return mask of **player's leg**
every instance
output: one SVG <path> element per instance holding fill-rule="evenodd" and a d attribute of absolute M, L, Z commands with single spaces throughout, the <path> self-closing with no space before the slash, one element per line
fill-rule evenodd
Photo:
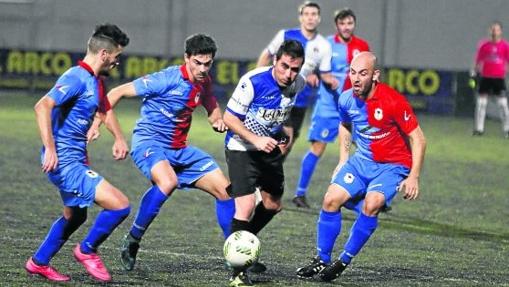
<path fill-rule="evenodd" d="M 66 281 L 71 280 L 69 276 L 59 273 L 56 269 L 48 264 L 53 257 L 61 248 L 71 235 L 75 231 L 86 221 L 87 215 L 87 208 L 71 207 L 64 207 L 63 215 L 56 220 L 51 227 L 45 239 L 31 258 L 26 262 L 25 269 L 31 274 L 38 274 L 52 281 Z"/>
<path fill-rule="evenodd" d="M 484 132 L 484 126 L 486 114 L 486 111 L 488 103 L 488 94 L 491 88 L 489 80 L 485 78 L 481 78 L 479 86 L 478 94 L 476 96 L 476 101 L 474 119 L 474 127 L 473 136 L 481 136 Z"/>
<path fill-rule="evenodd" d="M 398 185 L 408 173 L 408 169 L 404 167 L 390 164 L 376 164 L 375 168 L 365 167 L 363 174 L 369 180 L 369 184 L 366 189 L 366 194 L 363 203 L 362 209 L 352 227 L 350 232 L 350 236 L 344 246 L 344 251 L 340 254 L 339 259 L 335 261 L 320 273 L 320 278 L 325 281 L 329 281 L 333 280 L 339 276 L 351 262 L 353 258 L 357 255 L 378 227 L 378 215 L 385 205 L 389 206 L 397 192 Z"/>
<path fill-rule="evenodd" d="M 129 232 L 124 238 L 121 248 L 121 262 L 124 268 L 129 271 L 133 269 L 135 264 L 140 241 L 148 228 L 158 214 L 162 206 L 169 197 L 177 185 L 177 176 L 168 159 L 164 149 L 156 146 L 148 145 L 140 145 L 132 150 L 131 156 L 135 164 L 147 178 L 151 180 L 153 185 L 147 189 L 142 198 L 134 220 Z"/>
<path fill-rule="evenodd" d="M 351 201 L 360 197 L 365 188 L 365 184 L 361 179 L 357 168 L 356 161 L 352 158 L 335 174 L 324 197 L 321 210 L 317 224 L 317 239 L 316 243 L 317 255 L 310 264 L 298 269 L 297 276 L 301 278 L 310 278 L 320 273 L 331 261 L 332 252 L 335 242 L 341 231 L 341 226 L 342 216 L 341 207 L 345 206 Z"/>
<path fill-rule="evenodd" d="M 222 230 L 225 239 L 231 234 L 230 230 L 231 224 L 235 211 L 235 201 L 229 196 L 227 191 L 230 187 L 230 183 L 219 168 L 218 168 L 206 173 L 206 174 L 195 182 L 195 187 L 205 191 L 216 198 L 216 215 L 218 223 Z"/>
<path fill-rule="evenodd" d="M 339 118 L 322 118 L 318 116 L 313 116 L 308 138 L 311 143 L 310 150 L 303 156 L 299 178 L 293 202 L 297 207 L 301 207 L 310 208 L 306 200 L 306 196 L 310 181 L 320 158 L 325 151 L 327 143 L 333 142 L 337 136 L 338 132 Z"/>
<path fill-rule="evenodd" d="M 505 138 L 509 138 L 509 111 L 507 99 L 506 94 L 506 88 L 505 79 L 497 79 L 495 87 L 493 92 L 496 97 L 497 106 L 499 107 L 499 114 L 502 125 L 503 132 Z"/>
<path fill-rule="evenodd" d="M 93 225 L 81 243 L 76 246 L 74 250 L 74 256 L 86 269 L 88 273 L 98 280 L 103 281 L 111 281 L 111 276 L 99 257 L 97 253 L 98 248 L 109 236 L 118 225 L 123 222 L 130 212 L 130 207 L 128 199 L 123 193 L 103 178 L 95 187 L 95 202 L 104 209 L 97 215 Z M 84 186 L 93 184 L 88 180 L 84 180 Z"/>

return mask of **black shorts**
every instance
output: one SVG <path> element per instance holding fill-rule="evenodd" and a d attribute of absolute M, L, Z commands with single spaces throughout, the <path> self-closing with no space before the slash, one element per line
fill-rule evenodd
<path fill-rule="evenodd" d="M 502 92 L 506 90 L 506 88 L 505 79 L 501 78 L 488 78 L 482 77 L 480 78 L 479 87 L 479 91 L 478 89 L 479 94 L 497 95 L 497 96 L 502 94 Z"/>
<path fill-rule="evenodd" d="M 225 150 L 226 160 L 228 167 L 229 176 L 231 183 L 231 189 L 229 189 L 229 195 L 233 198 L 255 193 L 256 187 L 270 194 L 275 198 L 281 198 L 284 191 L 284 182 L 283 159 L 280 149 L 276 147 L 271 153 L 266 153 L 262 151 L 243 151 Z"/>
<path fill-rule="evenodd" d="M 290 125 L 293 129 L 293 139 L 294 141 L 299 137 L 301 128 L 304 120 L 307 107 L 293 107 L 290 113 L 290 117 L 289 121 Z"/>

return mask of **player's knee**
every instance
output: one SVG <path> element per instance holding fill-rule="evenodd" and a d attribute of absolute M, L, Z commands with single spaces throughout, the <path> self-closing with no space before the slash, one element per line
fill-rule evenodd
<path fill-rule="evenodd" d="M 156 183 L 159 188 L 164 194 L 169 195 L 176 189 L 177 185 L 177 178 L 173 179 L 169 177 L 166 179 L 160 180 L 157 182 Z"/>
<path fill-rule="evenodd" d="M 385 202 L 383 199 L 377 198 L 366 198 L 363 206 L 362 211 L 365 215 L 370 216 L 375 216 L 379 213 L 383 206 L 384 206 Z"/>
<path fill-rule="evenodd" d="M 339 195 L 338 192 L 337 192 L 329 190 L 325 195 L 323 201 L 322 206 L 323 210 L 330 212 L 338 211 L 343 203 L 341 199 L 340 193 Z"/>
<path fill-rule="evenodd" d="M 71 226 L 76 228 L 82 225 L 87 219 L 87 208 L 72 207 L 72 212 L 69 218 L 67 218 L 68 221 Z"/>
<path fill-rule="evenodd" d="M 281 200 L 267 200 L 263 202 L 265 209 L 271 212 L 276 213 L 280 212 L 282 209 L 282 207 Z"/>

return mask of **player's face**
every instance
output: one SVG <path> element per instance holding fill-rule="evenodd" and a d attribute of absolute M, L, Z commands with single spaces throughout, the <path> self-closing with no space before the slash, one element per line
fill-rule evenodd
<path fill-rule="evenodd" d="M 321 20 L 320 13 L 319 15 L 319 10 L 315 7 L 305 7 L 302 11 L 301 15 L 299 16 L 299 20 L 301 24 L 301 28 L 311 32 L 317 31 L 316 30 Z"/>
<path fill-rule="evenodd" d="M 497 40 L 501 38 L 502 36 L 502 27 L 498 24 L 493 24 L 490 28 L 490 34 L 492 38 L 493 39 Z"/>
<path fill-rule="evenodd" d="M 192 82 L 203 82 L 208 76 L 209 71 L 211 68 L 213 61 L 212 54 L 201 54 L 188 56 L 186 53 L 185 60 L 187 71 Z"/>
<path fill-rule="evenodd" d="M 336 27 L 339 35 L 344 41 L 349 41 L 352 36 L 354 32 L 355 28 L 355 22 L 353 16 L 349 16 L 342 19 L 338 19 L 336 23 Z"/>
<path fill-rule="evenodd" d="M 277 82 L 280 87 L 286 87 L 291 85 L 295 80 L 301 69 L 304 59 L 302 58 L 293 58 L 288 55 L 283 53 L 279 60 L 275 60 L 274 65 L 273 72 L 274 70 L 274 76 Z"/>
<path fill-rule="evenodd" d="M 350 69 L 349 74 L 354 94 L 364 99 L 368 97 L 371 91 L 375 84 L 378 80 L 380 71 L 374 68 L 374 63 L 371 58 L 364 55 L 363 57 L 353 60 Z"/>
<path fill-rule="evenodd" d="M 119 65 L 119 60 L 120 56 L 123 51 L 123 49 L 120 45 L 118 48 L 111 50 L 113 51 L 103 50 L 103 63 L 101 71 L 106 72 L 114 68 Z"/>

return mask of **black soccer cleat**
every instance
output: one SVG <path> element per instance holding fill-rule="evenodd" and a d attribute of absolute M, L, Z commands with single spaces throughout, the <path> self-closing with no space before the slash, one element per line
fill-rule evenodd
<path fill-rule="evenodd" d="M 245 272 L 234 272 L 232 276 L 229 281 L 229 287 L 240 287 L 253 286 L 253 284 Z"/>
<path fill-rule="evenodd" d="M 267 268 L 264 264 L 259 262 L 255 262 L 250 266 L 248 267 L 247 271 L 254 273 L 258 273 L 257 274 L 265 272 L 267 269 Z"/>
<path fill-rule="evenodd" d="M 313 278 L 314 276 L 318 274 L 327 267 L 327 264 L 321 260 L 317 255 L 311 262 L 309 265 L 299 268 L 296 270 L 296 274 L 298 278 L 305 279 Z"/>
<path fill-rule="evenodd" d="M 140 240 L 138 240 L 133 237 L 129 234 L 125 235 L 122 241 L 121 250 L 121 255 L 120 259 L 122 265 L 126 271 L 130 271 L 133 270 L 136 262 L 136 256 L 138 252 L 138 250 L 140 246 L 139 244 Z"/>
<path fill-rule="evenodd" d="M 483 131 L 479 131 L 475 130 L 472 132 L 472 136 L 481 136 L 485 133 Z"/>
<path fill-rule="evenodd" d="M 305 196 L 297 196 L 293 198 L 292 201 L 297 207 L 301 208 L 305 208 L 309 209 L 310 207 L 310 205 L 308 204 Z"/>
<path fill-rule="evenodd" d="M 329 282 L 339 277 L 344 270 L 346 269 L 347 265 L 340 260 L 336 260 L 330 265 L 323 269 L 319 274 L 320 279 L 323 281 Z"/>

